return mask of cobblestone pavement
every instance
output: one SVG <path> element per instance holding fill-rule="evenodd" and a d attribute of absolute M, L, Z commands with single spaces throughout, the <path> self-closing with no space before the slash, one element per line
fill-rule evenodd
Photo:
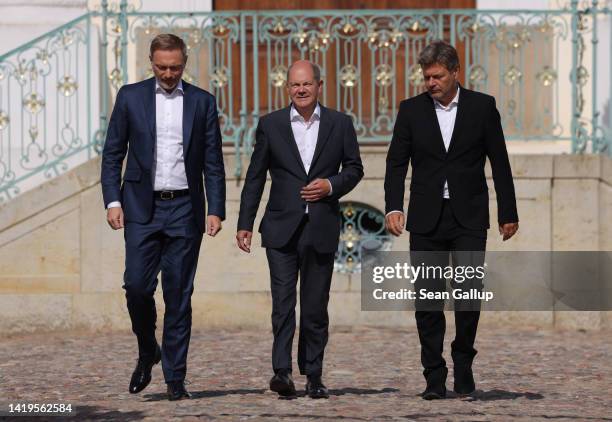
<path fill-rule="evenodd" d="M 136 356 L 135 341 L 131 333 L 77 334 L 73 333 L 36 335 L 6 339 L 0 343 L 0 401 L 6 410 L 8 403 L 71 403 L 78 416 L 64 419 L 72 421 L 151 420 L 255 420 L 272 421 L 339 420 L 343 421 L 448 420 L 599 420 L 612 420 L 612 332 L 514 330 L 482 327 L 477 340 L 478 355 L 475 366 L 477 392 L 471 397 L 428 402 L 418 396 L 424 387 L 419 361 L 419 347 L 415 330 L 362 328 L 332 330 L 326 355 L 324 379 L 332 394 L 330 400 L 312 400 L 303 396 L 291 401 L 281 400 L 266 388 L 271 373 L 270 364 L 271 333 L 267 331 L 194 331 L 189 356 L 188 389 L 194 395 L 191 401 L 167 402 L 160 365 L 154 368 L 152 384 L 139 395 L 129 395 L 127 387 Z M 303 389 L 304 379 L 299 375 L 295 377 L 297 388 Z M 446 386 L 452 388 L 452 369 Z M 449 355 L 449 337 L 444 356 Z M 48 417 L 35 420 L 59 420 Z M 446 337 L 455 331 L 450 327 Z M 14 418 L 22 422 L 29 418 Z"/>

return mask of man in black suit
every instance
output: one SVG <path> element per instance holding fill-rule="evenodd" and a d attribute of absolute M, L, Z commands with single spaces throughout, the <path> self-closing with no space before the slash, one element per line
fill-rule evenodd
<path fill-rule="evenodd" d="M 444 258 L 448 264 L 448 252 L 453 252 L 453 265 L 461 264 L 462 256 L 473 260 L 467 264 L 476 265 L 483 260 L 489 222 L 488 191 L 484 170 L 486 157 L 490 161 L 497 198 L 499 231 L 505 241 L 514 235 L 518 229 L 518 219 L 513 181 L 499 114 L 493 97 L 466 89 L 458 84 L 459 62 L 456 50 L 444 41 L 437 41 L 424 48 L 419 59 L 428 92 L 401 102 L 387 158 L 385 181 L 386 229 L 396 236 L 400 235 L 404 226 L 403 201 L 405 180 L 409 163 L 413 163 L 406 228 L 410 233 L 411 261 L 423 257 L 422 251 L 447 251 Z M 442 353 L 445 325 L 443 301 L 430 310 L 417 307 L 415 314 L 421 347 L 421 359 L 427 384 L 423 399 L 445 398 L 447 369 Z M 475 390 L 472 368 L 473 359 L 477 352 L 474 348 L 480 308 L 480 302 L 462 308 L 461 301 L 455 301 L 456 337 L 452 344 L 452 356 L 454 364 L 454 391 L 460 394 L 469 394 Z M 432 284 L 445 289 L 444 279 Z M 434 262 L 441 255 L 428 254 Z M 457 251 L 471 251 L 473 254 L 458 254 Z"/>
<path fill-rule="evenodd" d="M 338 245 L 340 229 L 339 198 L 351 191 L 364 175 L 357 141 L 351 118 L 334 110 L 319 105 L 318 100 L 323 84 L 318 66 L 303 60 L 294 63 L 287 72 L 287 89 L 292 102 L 290 106 L 261 117 L 256 132 L 256 141 L 242 192 L 236 239 L 238 248 L 250 253 L 253 225 L 268 173 L 272 182 L 268 204 L 259 228 L 266 251 L 271 276 L 273 341 L 272 360 L 274 375 L 270 382 L 270 389 L 283 397 L 295 397 L 296 392 L 291 375 L 292 369 L 291 350 L 295 327 L 296 285 L 299 273 L 300 281 L 300 328 L 298 348 L 298 365 L 301 374 L 307 376 L 306 393 L 312 398 L 328 398 L 328 391 L 321 381 L 324 351 L 328 338 L 328 318 L 327 307 L 335 253 Z"/>
<path fill-rule="evenodd" d="M 181 80 L 187 59 L 186 46 L 182 39 L 172 34 L 160 34 L 150 44 L 150 58 L 155 77 L 137 83 L 123 86 L 119 91 L 110 121 L 102 158 L 101 182 L 108 223 L 115 230 L 124 228 L 126 251 L 124 285 L 133 330 L 138 342 L 139 357 L 129 385 L 129 393 L 139 393 L 151 382 L 151 367 L 161 360 L 169 400 L 178 400 L 190 397 L 184 385 L 191 328 L 191 297 L 199 252 L 204 230 L 212 237 L 221 229 L 221 222 L 225 217 L 225 176 L 217 109 L 214 95 Z M 164 326 L 162 348 L 158 345 L 155 334 L 157 316 L 154 295 L 161 269 L 165 305 Z M 122 165 L 127 154 L 127 162 L 121 184 Z M 206 198 L 208 202 L 208 216 L 205 211 Z"/>

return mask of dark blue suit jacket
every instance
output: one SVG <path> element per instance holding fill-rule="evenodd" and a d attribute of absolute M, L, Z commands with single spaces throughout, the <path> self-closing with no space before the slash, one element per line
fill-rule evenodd
<path fill-rule="evenodd" d="M 156 122 L 155 79 L 151 78 L 141 82 L 124 86 L 119 90 L 109 124 L 102 159 L 101 182 L 105 206 L 114 201 L 121 201 L 126 222 L 146 223 L 151 219 L 154 199 L 152 171 L 156 141 Z M 196 223 L 201 232 L 205 231 L 206 197 L 208 197 L 208 214 L 225 218 L 225 177 L 219 124 L 215 97 L 203 90 L 183 81 L 183 150 L 186 174 Z M 121 171 L 126 152 L 128 156 L 122 186 L 121 183 Z"/>

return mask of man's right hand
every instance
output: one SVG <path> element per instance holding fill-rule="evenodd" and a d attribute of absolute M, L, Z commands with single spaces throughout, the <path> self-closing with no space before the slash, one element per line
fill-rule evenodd
<path fill-rule="evenodd" d="M 242 250 L 248 253 L 250 253 L 250 249 L 252 236 L 252 232 L 251 231 L 243 230 L 239 230 L 236 235 L 237 246 Z"/>
<path fill-rule="evenodd" d="M 405 223 L 404 216 L 403 212 L 393 212 L 386 215 L 385 220 L 385 226 L 388 232 L 389 232 L 395 236 L 400 236 L 404 228 Z"/>
<path fill-rule="evenodd" d="M 112 229 L 116 230 L 120 229 L 124 227 L 124 215 L 121 207 L 112 207 L 107 209 L 107 221 L 109 225 Z"/>

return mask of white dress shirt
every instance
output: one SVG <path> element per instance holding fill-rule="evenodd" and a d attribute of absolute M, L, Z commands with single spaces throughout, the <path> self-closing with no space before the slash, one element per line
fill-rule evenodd
<path fill-rule="evenodd" d="M 171 94 L 159 86 L 156 80 L 156 145 L 153 170 L 154 178 L 154 191 L 171 190 L 180 190 L 188 188 L 183 152 L 183 88 L 181 80 Z"/>
<path fill-rule="evenodd" d="M 307 122 L 292 105 L 290 111 L 290 118 L 293 135 L 305 170 L 308 174 L 313 159 L 319 132 L 320 118 L 320 107 L 318 102 L 314 111 L 309 120 Z M 333 189 L 330 181 L 326 179 L 329 183 L 330 189 L 328 196 L 332 194 Z M 308 204 L 304 212 L 308 214 Z"/>
<path fill-rule="evenodd" d="M 155 87 L 156 113 L 156 143 L 152 173 L 153 177 L 153 186 L 155 191 L 168 190 L 180 190 L 188 188 L 183 152 L 183 91 L 182 80 L 178 83 L 177 87 L 170 93 L 164 90 L 156 80 Z M 122 206 L 119 201 L 109 203 L 108 208 Z"/>
<path fill-rule="evenodd" d="M 313 113 L 308 121 L 305 120 L 294 107 L 293 105 L 291 106 L 290 115 L 292 131 L 295 139 L 302 162 L 307 173 L 308 173 L 311 165 L 315 150 L 318 136 L 320 120 L 320 106 L 317 104 Z"/>
<path fill-rule="evenodd" d="M 454 128 L 456 117 L 459 98 L 460 87 L 457 87 L 457 91 L 455 96 L 447 106 L 442 105 L 441 103 L 434 99 L 434 104 L 436 115 L 439 125 L 445 149 L 448 152 Z M 448 199 L 450 198 L 447 181 L 445 181 L 442 194 L 444 199 Z M 403 211 L 397 210 L 393 210 L 386 214 L 387 215 L 398 212 L 403 214 Z"/>
<path fill-rule="evenodd" d="M 434 102 L 437 119 L 439 124 L 446 152 L 448 151 L 451 140 L 455 123 L 459 97 L 459 87 L 457 87 L 457 93 L 451 102 L 446 107 L 434 99 Z M 449 198 L 448 184 L 445 180 L 443 191 L 443 197 L 447 199 Z"/>

